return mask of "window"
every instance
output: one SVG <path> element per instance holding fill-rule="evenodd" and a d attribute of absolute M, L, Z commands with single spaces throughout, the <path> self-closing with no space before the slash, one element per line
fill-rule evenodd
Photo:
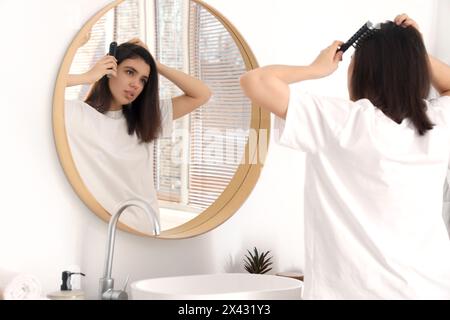
<path fill-rule="evenodd" d="M 186 206 L 199 212 L 211 205 L 224 190 L 233 176 L 243 157 L 250 126 L 251 105 L 240 89 L 239 78 L 246 70 L 241 54 L 231 35 L 217 19 L 204 8 L 192 2 L 187 6 L 185 1 L 175 0 L 155 0 L 157 23 L 156 55 L 158 60 L 167 65 L 187 72 L 206 83 L 214 94 L 209 102 L 189 115 L 175 121 L 175 131 L 172 139 L 161 139 L 155 146 L 155 184 L 160 199 L 177 202 L 180 208 Z M 163 84 L 162 95 L 173 96 L 180 93 L 171 83 Z M 185 10 L 187 14 L 180 14 L 180 10 Z"/>

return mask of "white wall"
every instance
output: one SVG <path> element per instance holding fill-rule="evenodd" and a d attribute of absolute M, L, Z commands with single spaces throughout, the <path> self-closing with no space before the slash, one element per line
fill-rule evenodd
<path fill-rule="evenodd" d="M 88 275 L 81 283 L 90 298 L 95 298 L 99 279 L 103 268 L 107 225 L 90 212 L 73 192 L 59 164 L 53 141 L 51 117 L 53 88 L 60 64 L 67 47 L 79 28 L 109 0 L 59 0 L 23 1 L 2 0 L 0 4 L 1 75 L 0 80 L 0 101 L 3 114 L 0 126 L 1 151 L 0 182 L 1 207 L 0 216 L 0 267 L 36 274 L 43 283 L 45 293 L 58 289 L 60 284 L 60 272 L 71 266 L 78 266 Z M 303 226 L 302 222 L 303 188 L 303 155 L 278 146 L 272 142 L 265 168 L 255 189 L 244 205 L 231 219 L 215 230 L 199 237 L 185 240 L 160 240 L 141 238 L 122 232 L 117 235 L 113 275 L 119 286 L 129 273 L 131 281 L 149 277 L 218 272 L 243 271 L 241 260 L 246 249 L 255 245 L 264 250 L 272 250 L 275 260 L 274 271 L 294 270 L 303 268 Z M 341 2 L 330 1 L 266 0 L 207 0 L 233 23 L 245 37 L 261 65 L 277 63 L 288 64 L 305 64 L 311 62 L 317 53 L 335 39 L 347 40 L 367 19 L 378 20 L 392 19 L 396 13 L 407 12 L 418 20 L 426 37 L 429 50 L 449 58 L 450 44 L 443 30 L 449 30 L 449 24 L 444 21 L 450 10 L 448 1 L 398 0 L 360 1 L 356 0 Z M 346 96 L 346 60 L 343 66 L 333 77 L 320 82 L 307 82 L 301 85 L 312 91 L 330 95 Z M 430 32 L 437 26 L 441 32 Z"/>
<path fill-rule="evenodd" d="M 450 13 L 450 1 L 441 0 L 438 4 L 438 7 L 436 19 L 436 38 L 435 49 L 434 53 L 444 61 L 450 65 L 450 43 L 448 34 L 449 26 L 449 22 L 448 17 Z"/>

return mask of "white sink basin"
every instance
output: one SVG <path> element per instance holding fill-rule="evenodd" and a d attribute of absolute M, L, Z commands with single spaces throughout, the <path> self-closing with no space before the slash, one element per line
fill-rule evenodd
<path fill-rule="evenodd" d="M 225 274 L 212 274 L 155 278 L 136 281 L 131 284 L 131 298 L 139 300 L 238 300 L 246 300 L 250 299 L 259 300 L 274 300 L 278 299 L 295 300 L 301 300 L 302 282 L 294 279 L 271 275 L 250 274 L 242 273 L 229 273 Z"/>

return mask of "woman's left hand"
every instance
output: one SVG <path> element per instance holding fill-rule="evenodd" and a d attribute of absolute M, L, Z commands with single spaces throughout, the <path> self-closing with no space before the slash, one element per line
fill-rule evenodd
<path fill-rule="evenodd" d="M 147 46 L 141 39 L 137 38 L 133 38 L 126 42 L 140 46 L 144 48 L 148 51 L 149 51 L 148 47 Z"/>
<path fill-rule="evenodd" d="M 150 52 L 147 46 L 143 41 L 138 38 L 133 38 L 126 42 L 131 43 L 137 45 L 138 45 L 145 48 L 146 50 Z M 155 59 L 155 62 L 157 66 L 158 72 L 163 66 L 160 62 Z"/>
<path fill-rule="evenodd" d="M 406 28 L 407 27 L 411 26 L 415 28 L 416 30 L 420 32 L 420 29 L 416 21 L 412 19 L 406 14 L 402 13 L 404 14 L 397 15 L 394 20 L 397 26 L 398 25 Z"/>
<path fill-rule="evenodd" d="M 340 41 L 334 41 L 330 46 L 324 49 L 310 66 L 316 78 L 320 78 L 325 77 L 333 73 L 338 67 L 339 62 L 342 61 L 342 55 L 343 55 L 342 51 L 337 51 L 339 47 L 344 43 Z"/>

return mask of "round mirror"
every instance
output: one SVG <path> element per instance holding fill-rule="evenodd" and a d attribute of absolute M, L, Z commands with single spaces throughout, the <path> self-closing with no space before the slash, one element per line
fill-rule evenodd
<path fill-rule="evenodd" d="M 248 46 L 234 27 L 214 9 L 198 0 L 123 0 L 113 2 L 90 19 L 73 40 L 65 56 L 58 76 L 53 103 L 53 122 L 56 145 L 61 164 L 76 193 L 93 212 L 108 222 L 118 203 L 133 198 L 144 199 L 159 215 L 162 232 L 159 238 L 181 238 L 190 237 L 209 231 L 224 222 L 239 208 L 256 183 L 265 156 L 270 126 L 270 116 L 251 104 L 240 89 L 239 77 L 247 71 L 258 66 Z M 71 76 L 85 74 L 107 55 L 111 42 L 117 42 L 119 51 L 131 39 L 140 39 L 139 45 L 147 48 L 158 65 L 157 99 L 163 126 L 156 138 L 148 142 L 138 140 L 137 131 L 129 131 L 133 102 L 117 110 L 101 110 L 92 103 L 95 90 L 93 83 L 71 83 Z M 130 208 L 121 215 L 119 228 L 136 234 L 150 236 L 151 223 L 143 212 Z M 137 59 L 122 60 L 118 58 L 117 73 L 101 76 L 110 87 L 120 71 L 146 75 L 137 81 L 145 86 L 152 82 L 150 65 L 126 65 L 126 61 L 141 61 Z M 191 88 L 177 77 L 191 78 L 190 83 L 202 83 L 209 91 L 209 97 L 193 108 L 187 108 L 178 102 Z M 125 96 L 132 99 L 132 94 L 126 89 Z"/>

